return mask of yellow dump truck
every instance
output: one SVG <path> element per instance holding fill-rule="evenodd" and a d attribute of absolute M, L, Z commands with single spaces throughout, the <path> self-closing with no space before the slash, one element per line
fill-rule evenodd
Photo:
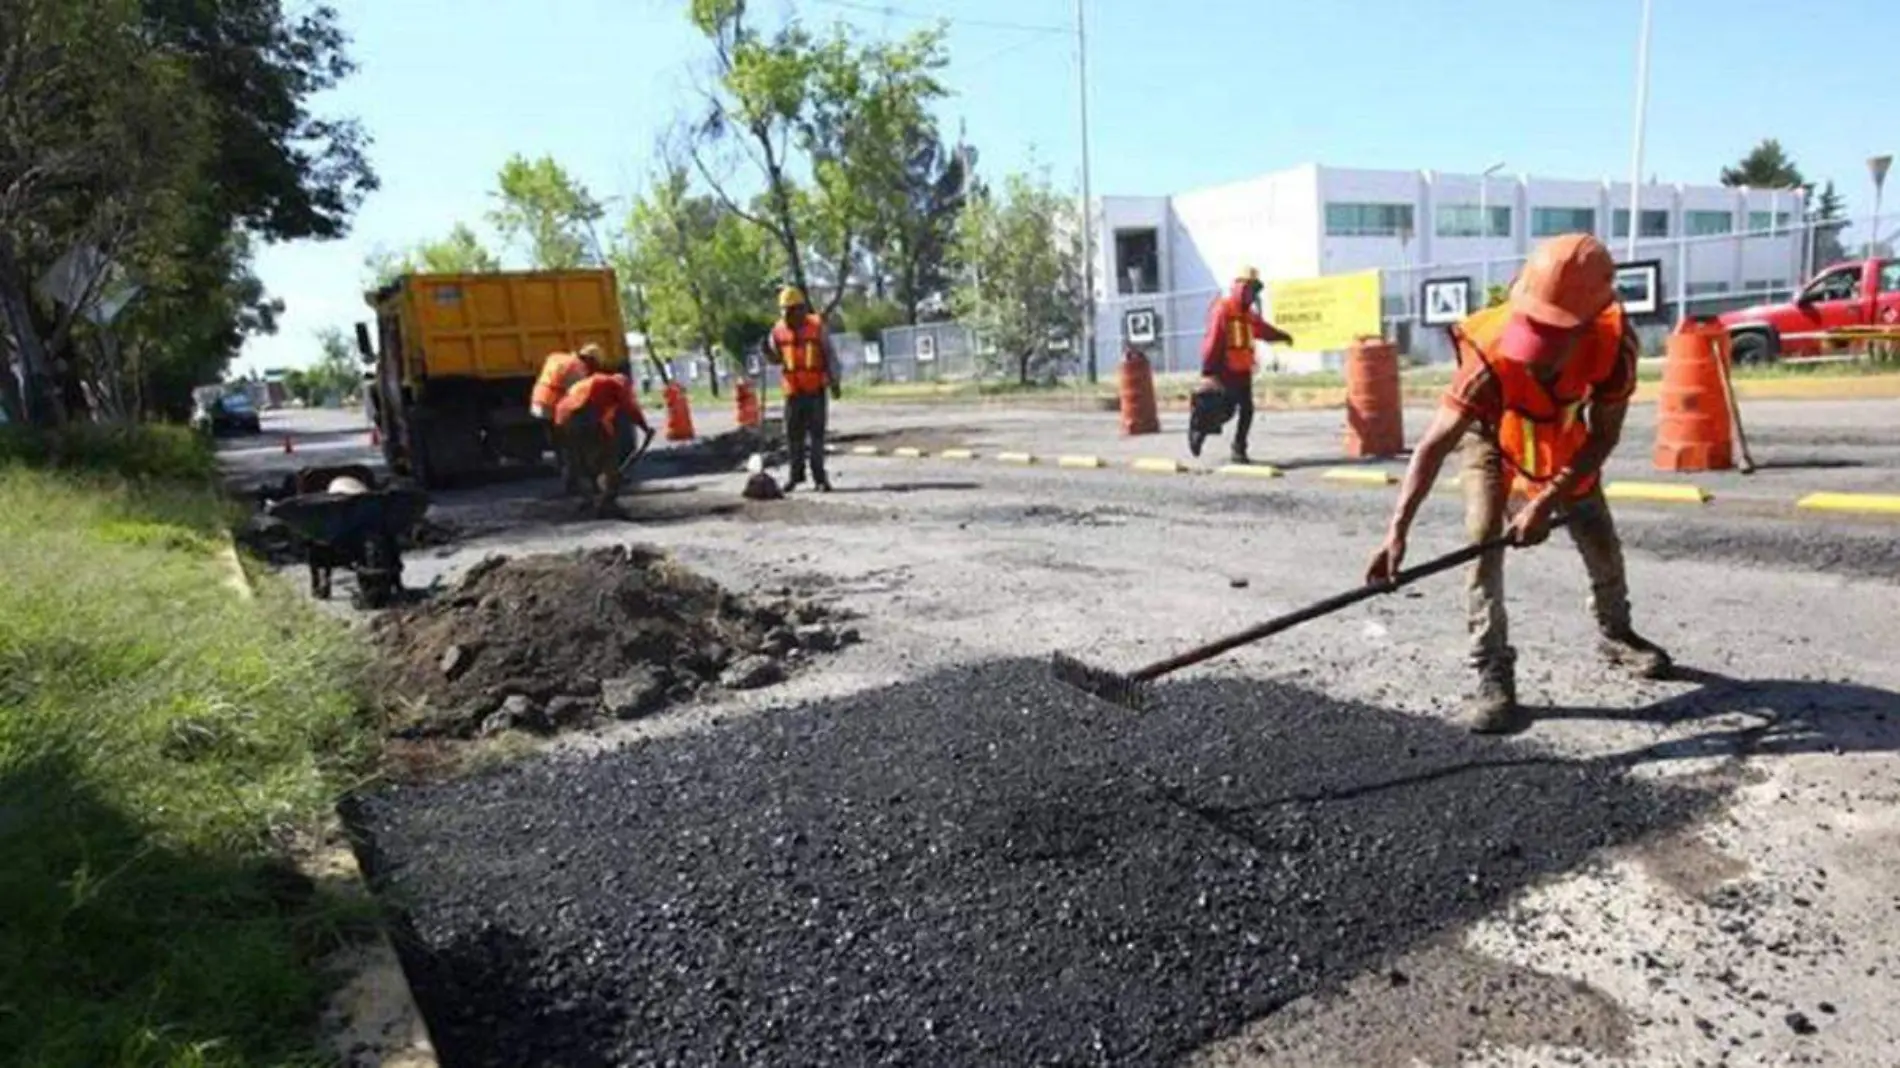
<path fill-rule="evenodd" d="M 476 480 L 506 467 L 540 464 L 548 444 L 545 427 L 529 414 L 530 390 L 547 355 L 593 342 L 603 348 L 603 369 L 625 373 L 628 355 L 615 274 L 606 268 L 551 271 L 405 275 L 366 296 L 377 323 L 356 323 L 357 343 L 365 362 L 376 368 L 370 408 L 390 468 L 430 488 Z"/>

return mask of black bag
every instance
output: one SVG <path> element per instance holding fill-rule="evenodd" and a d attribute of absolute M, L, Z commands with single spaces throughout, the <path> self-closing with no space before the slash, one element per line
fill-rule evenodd
<path fill-rule="evenodd" d="M 1218 435 L 1234 414 L 1235 405 L 1228 392 L 1221 388 L 1204 388 L 1196 391 L 1192 396 L 1190 417 L 1195 429 L 1206 435 Z"/>

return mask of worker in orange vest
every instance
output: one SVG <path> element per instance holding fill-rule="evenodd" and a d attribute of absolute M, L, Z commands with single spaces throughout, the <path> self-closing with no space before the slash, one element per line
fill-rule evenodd
<path fill-rule="evenodd" d="M 1553 516 L 1563 514 L 1591 581 L 1591 603 L 1602 657 L 1642 678 L 1665 678 L 1673 666 L 1667 653 L 1633 631 L 1623 552 L 1600 482 L 1601 467 L 1618 443 L 1635 385 L 1639 341 L 1616 295 L 1613 257 L 1600 241 L 1585 233 L 1549 238 L 1534 250 L 1504 304 L 1477 312 L 1452 329 L 1458 348 L 1458 369 L 1409 465 L 1388 533 L 1368 569 L 1368 582 L 1385 582 L 1400 571 L 1411 525 L 1451 451 L 1462 443 L 1466 533 L 1474 542 L 1507 533 L 1514 545 L 1535 545 L 1547 538 Z M 1508 639 L 1501 550 L 1482 555 L 1466 576 L 1470 663 L 1479 671 L 1479 687 L 1467 707 L 1468 727 L 1481 733 L 1502 733 L 1529 725 L 1515 698 L 1515 652 Z M 1507 501 L 1515 489 L 1528 499 L 1506 522 Z"/>
<path fill-rule="evenodd" d="M 556 407 L 571 388 L 588 375 L 598 371 L 603 355 L 599 344 L 587 343 L 575 352 L 553 352 L 545 360 L 531 392 L 530 414 L 548 426 L 550 446 L 561 468 L 564 487 L 568 493 L 578 492 L 581 478 L 567 463 L 569 451 L 561 439 L 561 432 L 553 417 Z"/>
<path fill-rule="evenodd" d="M 1253 380 L 1256 341 L 1291 343 L 1292 337 L 1266 321 L 1257 311 L 1262 285 L 1257 269 L 1248 266 L 1237 276 L 1229 293 L 1214 303 L 1202 344 L 1202 372 L 1206 383 L 1194 397 L 1189 427 L 1189 451 L 1198 458 L 1207 435 L 1217 432 L 1230 416 L 1239 414 L 1230 452 L 1234 463 L 1249 464 L 1248 447 L 1254 412 Z"/>
<path fill-rule="evenodd" d="M 552 419 L 567 450 L 567 468 L 593 489 L 593 510 L 599 517 L 614 514 L 622 479 L 620 452 L 622 420 L 651 437 L 653 432 L 626 377 L 596 369 L 572 385 L 555 406 Z"/>
<path fill-rule="evenodd" d="M 833 490 L 826 471 L 827 396 L 838 400 L 842 388 L 836 355 L 821 317 L 811 312 L 804 292 L 796 286 L 785 286 L 777 299 L 782 316 L 763 343 L 764 358 L 781 366 L 790 474 L 785 490 L 792 490 L 804 481 L 808 463 L 815 487 L 824 492 Z"/>

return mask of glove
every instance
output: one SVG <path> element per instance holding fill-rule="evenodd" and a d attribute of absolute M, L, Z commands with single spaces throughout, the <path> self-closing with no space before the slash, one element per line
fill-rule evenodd
<path fill-rule="evenodd" d="M 829 394 L 832 400 L 841 400 L 842 389 L 840 384 L 832 383 L 829 387 Z"/>

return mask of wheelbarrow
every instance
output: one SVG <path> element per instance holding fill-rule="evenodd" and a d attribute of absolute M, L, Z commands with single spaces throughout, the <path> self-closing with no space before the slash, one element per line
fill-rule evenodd
<path fill-rule="evenodd" d="M 363 608 L 383 608 L 401 592 L 400 539 L 416 526 L 428 508 L 428 495 L 419 489 L 375 485 L 356 476 L 343 476 L 328 481 L 323 490 L 308 489 L 313 480 L 299 478 L 301 492 L 272 502 L 266 507 L 263 520 L 286 531 L 303 550 L 310 572 L 312 596 L 326 601 L 331 597 L 333 569 L 348 566 L 357 580 L 356 604 Z"/>

